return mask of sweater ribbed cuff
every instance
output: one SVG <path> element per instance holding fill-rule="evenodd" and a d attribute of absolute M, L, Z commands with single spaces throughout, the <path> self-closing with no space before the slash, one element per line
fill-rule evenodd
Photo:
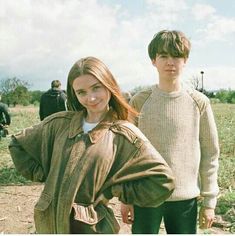
<path fill-rule="evenodd" d="M 217 198 L 216 197 L 210 198 L 212 197 L 204 197 L 202 204 L 205 208 L 206 207 L 210 208 L 215 209 L 217 202 Z"/>

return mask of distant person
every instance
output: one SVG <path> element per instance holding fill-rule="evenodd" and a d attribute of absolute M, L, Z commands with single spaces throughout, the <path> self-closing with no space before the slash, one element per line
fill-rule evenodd
<path fill-rule="evenodd" d="M 54 113 L 61 111 L 65 111 L 66 109 L 66 95 L 65 91 L 61 89 L 61 82 L 58 80 L 53 80 L 51 83 L 51 89 L 50 89 L 41 96 L 40 103 L 39 113 L 41 121 L 45 119 L 48 116 Z"/>
<path fill-rule="evenodd" d="M 132 206 L 128 206 L 122 205 L 121 210 L 124 223 L 133 223 L 131 232 L 141 234 L 154 233 L 158 233 L 161 221 L 164 220 L 165 227 L 167 234 L 195 234 L 197 226 L 197 199 L 200 195 L 203 199 L 199 214 L 199 224 L 201 228 L 210 228 L 214 220 L 217 197 L 219 190 L 217 180 L 219 150 L 219 146 L 217 130 L 209 99 L 203 94 L 195 90 L 186 88 L 181 85 L 182 76 L 182 72 L 189 56 L 191 44 L 187 37 L 181 31 L 173 31 L 163 30 L 156 34 L 149 44 L 148 49 L 149 56 L 153 65 L 158 73 L 159 83 L 154 85 L 150 88 L 138 93 L 131 99 L 130 103 L 140 114 L 137 123 L 138 127 L 146 136 L 163 157 L 172 169 L 175 176 L 176 186 L 172 195 L 160 206 L 156 208 L 149 208 L 134 206 L 134 213 Z M 127 217 L 129 213 L 132 217 Z"/>
<path fill-rule="evenodd" d="M 6 137 L 6 136 L 8 133 L 7 127 L 9 126 L 11 122 L 11 118 L 10 114 L 8 110 L 8 106 L 4 103 L 1 102 L 1 94 L 0 96 L 0 127 L 1 137 Z"/>
<path fill-rule="evenodd" d="M 122 92 L 123 97 L 125 98 L 128 103 L 129 103 L 130 100 L 132 96 L 130 92 Z"/>
<path fill-rule="evenodd" d="M 104 233 L 109 234 L 118 232 L 120 228 L 111 208 L 107 206 L 108 199 L 115 197 L 127 204 L 132 204 L 140 206 L 157 206 L 170 196 L 174 188 L 174 178 L 171 170 L 164 160 L 137 127 L 129 122 L 129 117 L 134 117 L 138 114 L 125 100 L 115 79 L 105 64 L 97 58 L 87 57 L 79 60 L 73 65 L 69 73 L 67 83 L 68 105 L 69 111 L 61 112 L 52 115 L 33 127 L 28 128 L 12 137 L 12 141 L 9 148 L 15 165 L 18 171 L 28 179 L 46 183 L 41 195 L 35 206 L 34 216 L 37 233 L 56 234 L 81 233 Z"/>

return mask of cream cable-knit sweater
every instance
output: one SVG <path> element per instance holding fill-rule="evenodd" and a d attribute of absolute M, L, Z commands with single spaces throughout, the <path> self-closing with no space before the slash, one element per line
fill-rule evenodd
<path fill-rule="evenodd" d="M 176 179 L 176 187 L 172 195 L 167 201 L 173 201 L 184 200 L 194 198 L 200 195 L 204 198 L 203 205 L 214 209 L 216 205 L 216 197 L 218 193 L 217 175 L 218 167 L 219 148 L 217 131 L 212 110 L 208 98 L 201 93 L 195 90 L 190 90 L 182 89 L 181 91 L 168 93 L 162 91 L 155 85 L 150 89 L 139 93 L 134 96 L 131 101 L 131 105 L 141 112 L 137 125 L 163 157 L 172 169 Z"/>

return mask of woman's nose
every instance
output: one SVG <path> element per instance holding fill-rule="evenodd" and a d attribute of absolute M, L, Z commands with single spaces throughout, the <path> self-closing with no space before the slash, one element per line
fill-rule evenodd
<path fill-rule="evenodd" d="M 88 101 L 91 102 L 95 101 L 96 100 L 96 96 L 95 98 L 94 94 L 90 94 L 89 96 L 88 94 Z"/>

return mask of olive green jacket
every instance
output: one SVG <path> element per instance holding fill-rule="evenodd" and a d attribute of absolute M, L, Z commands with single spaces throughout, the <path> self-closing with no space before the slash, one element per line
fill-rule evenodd
<path fill-rule="evenodd" d="M 9 147 L 15 166 L 20 173 L 27 178 L 34 181 L 44 182 L 45 186 L 40 198 L 35 207 L 35 222 L 37 233 L 61 233 L 65 234 L 70 233 L 70 215 L 74 202 L 79 206 L 90 207 L 94 210 L 93 204 L 103 192 L 107 198 L 118 197 L 123 203 L 149 207 L 155 207 L 159 205 L 170 196 L 174 188 L 174 178 L 171 170 L 159 153 L 157 152 L 137 127 L 126 121 L 117 121 L 115 113 L 111 109 L 106 117 L 92 130 L 88 134 L 84 134 L 82 127 L 84 116 L 84 112 L 60 112 L 52 115 L 39 124 L 24 130 L 21 133 L 14 135 L 11 143 Z M 104 208 L 100 207 L 94 209 L 97 211 L 102 208 L 103 213 L 95 212 L 104 216 L 107 212 Z"/>

